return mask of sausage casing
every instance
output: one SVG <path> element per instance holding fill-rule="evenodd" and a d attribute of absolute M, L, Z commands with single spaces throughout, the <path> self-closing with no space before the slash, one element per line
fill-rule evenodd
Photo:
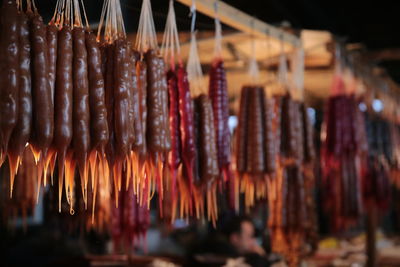
<path fill-rule="evenodd" d="M 58 43 L 56 76 L 55 93 L 55 107 L 56 105 L 55 114 L 54 144 L 58 152 L 65 154 L 66 150 L 69 146 L 71 142 L 73 133 L 73 70 L 72 72 L 73 64 L 73 47 L 72 32 L 69 26 L 64 26 L 60 31 L 58 35 Z"/>
<path fill-rule="evenodd" d="M 22 155 L 26 144 L 29 140 L 31 131 L 32 115 L 32 106 L 31 83 L 30 58 L 31 48 L 29 36 L 29 28 L 28 19 L 25 14 L 21 13 L 18 18 L 19 18 L 20 29 L 19 36 L 19 79 L 18 120 L 12 134 L 9 145 L 10 153 L 11 151 L 17 155 Z"/>
<path fill-rule="evenodd" d="M 199 139 L 198 150 L 199 154 L 200 162 L 199 170 L 202 183 L 206 183 L 213 180 L 217 178 L 219 174 L 218 159 L 216 144 L 215 132 L 214 123 L 213 112 L 211 100 L 206 95 L 202 94 L 196 98 L 196 110 L 199 114 L 199 133 L 198 131 Z"/>
<path fill-rule="evenodd" d="M 90 119 L 89 96 L 88 74 L 87 63 L 87 52 L 85 42 L 85 30 L 81 27 L 75 27 L 72 32 L 73 36 L 73 104 L 73 142 L 75 158 L 78 160 L 78 164 L 82 166 L 85 164 L 90 147 Z"/>
<path fill-rule="evenodd" d="M 48 25 L 47 24 L 47 29 L 46 34 L 48 50 L 48 75 L 49 79 L 52 98 L 52 101 L 54 101 L 54 95 L 56 75 L 57 53 L 57 38 L 58 28 L 52 23 Z"/>
<path fill-rule="evenodd" d="M 114 107 L 115 113 L 114 120 L 114 124 L 116 147 L 116 151 L 119 156 L 125 156 L 128 152 L 130 147 L 129 128 L 129 119 L 128 115 L 129 107 L 129 90 L 130 70 L 129 72 L 130 60 L 126 40 L 118 39 L 120 40 L 115 41 L 115 49 L 114 53 L 115 57 L 114 68 Z"/>
<path fill-rule="evenodd" d="M 90 123 L 91 139 L 91 147 L 94 149 L 103 149 L 108 141 L 109 137 L 107 119 L 107 111 L 105 101 L 105 87 L 101 63 L 101 53 L 98 45 L 96 41 L 96 36 L 90 32 L 86 32 L 86 40 L 87 58 L 88 70 L 89 92 Z"/>
<path fill-rule="evenodd" d="M 0 27 L 0 80 L 0 108 L 1 112 L 0 117 L 0 150 L 7 150 L 8 143 L 14 128 L 17 123 L 18 117 L 18 108 L 19 76 L 19 44 L 18 40 L 19 30 L 19 15 L 15 1 L 9 0 L 4 0 L 1 10 Z"/>
<path fill-rule="evenodd" d="M 42 19 L 39 15 L 34 15 L 31 20 L 30 30 L 31 28 L 32 62 L 32 92 L 33 114 L 33 137 L 32 144 L 35 149 L 46 152 L 53 140 L 54 122 L 54 107 L 51 94 L 50 85 L 48 77 L 48 57 L 46 37 L 46 27 L 43 23 Z"/>

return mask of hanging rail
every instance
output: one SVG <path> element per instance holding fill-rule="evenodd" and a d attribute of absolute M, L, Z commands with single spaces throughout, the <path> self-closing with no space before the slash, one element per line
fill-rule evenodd
<path fill-rule="evenodd" d="M 267 35 L 290 44 L 295 47 L 301 46 L 301 42 L 300 38 L 292 34 L 286 32 L 278 28 L 268 24 L 249 15 L 221 1 L 218 1 L 218 15 L 221 22 L 232 27 L 244 32 L 258 36 L 263 38 Z M 216 1 L 214 0 L 195 0 L 196 10 L 206 15 L 211 17 L 215 17 L 215 10 L 214 5 Z M 179 2 L 190 7 L 193 0 L 176 0 Z"/>

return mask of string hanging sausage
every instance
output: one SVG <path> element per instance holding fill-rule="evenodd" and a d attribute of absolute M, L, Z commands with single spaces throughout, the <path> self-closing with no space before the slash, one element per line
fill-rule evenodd
<path fill-rule="evenodd" d="M 64 179 L 65 169 L 64 165 L 66 157 L 67 150 L 71 142 L 73 133 L 73 74 L 72 70 L 73 66 L 73 47 L 72 32 L 69 26 L 64 26 L 60 31 L 58 36 L 57 65 L 56 72 L 55 95 L 55 105 L 56 107 L 54 117 L 55 121 L 54 134 L 54 145 L 57 151 L 59 182 L 59 209 L 61 209 L 62 188 Z"/>
<path fill-rule="evenodd" d="M 18 14 L 19 24 L 19 77 L 18 118 L 16 126 L 13 131 L 9 144 L 8 154 L 9 156 L 11 185 L 11 192 L 12 194 L 13 182 L 13 178 L 18 169 L 19 164 L 26 145 L 30 138 L 32 118 L 32 106 L 31 83 L 30 60 L 30 55 L 31 49 L 29 35 L 28 17 L 23 13 Z"/>
<path fill-rule="evenodd" d="M 1 9 L 0 30 L 0 103 L 1 114 L 0 119 L 0 163 L 2 163 L 7 152 L 8 144 L 10 138 L 18 119 L 18 110 L 19 76 L 19 47 L 18 38 L 20 30 L 19 29 L 19 17 L 17 7 L 15 1 L 11 0 L 4 0 Z"/>
<path fill-rule="evenodd" d="M 82 192 L 85 205 L 87 204 L 87 196 L 86 192 L 88 180 L 88 165 L 87 160 L 90 147 L 90 119 L 89 96 L 88 74 L 87 65 L 87 54 L 85 42 L 85 30 L 81 27 L 75 27 L 72 32 L 73 38 L 73 137 L 72 142 L 74 150 L 74 157 L 77 163 L 81 179 Z"/>

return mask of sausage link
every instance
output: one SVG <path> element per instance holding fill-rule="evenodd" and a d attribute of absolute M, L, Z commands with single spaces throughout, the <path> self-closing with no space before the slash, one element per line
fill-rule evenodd
<path fill-rule="evenodd" d="M 18 42 L 19 28 L 19 16 L 16 4 L 16 2 L 12 0 L 4 0 L 1 10 L 0 27 L 0 111 L 0 152 L 7 152 L 8 143 L 14 128 L 17 123 L 18 117 L 18 96 L 20 79 L 19 78 L 19 46 Z"/>
<path fill-rule="evenodd" d="M 136 63 L 137 86 L 138 87 L 139 97 L 139 108 L 141 116 L 142 129 L 143 135 L 143 144 L 141 147 L 140 154 L 142 157 L 146 155 L 146 151 L 147 149 L 146 144 L 147 144 L 146 140 L 147 128 L 147 77 L 147 69 L 145 61 L 138 60 Z"/>
<path fill-rule="evenodd" d="M 89 96 L 88 74 L 87 63 L 87 54 L 85 42 L 85 31 L 82 27 L 77 27 L 72 30 L 73 38 L 73 102 L 73 140 L 74 154 L 78 164 L 82 169 L 85 164 L 90 147 L 90 119 Z"/>
<path fill-rule="evenodd" d="M 227 88 L 226 76 L 224 66 L 222 60 L 217 60 L 213 62 L 210 74 L 209 95 L 212 101 L 214 115 L 214 119 L 216 134 L 218 154 L 219 168 L 221 169 L 225 166 L 230 163 L 230 134 L 228 125 L 229 113 L 229 101 L 228 97 Z"/>
<path fill-rule="evenodd" d="M 247 172 L 251 174 L 262 174 L 265 170 L 265 158 L 263 145 L 264 145 L 263 127 L 262 114 L 262 93 L 263 88 L 259 87 L 249 87 L 249 99 L 248 124 L 248 131 L 247 154 Z"/>
<path fill-rule="evenodd" d="M 271 173 L 275 172 L 276 166 L 276 157 L 274 145 L 275 145 L 273 125 L 274 107 L 274 98 L 266 98 L 264 91 L 262 91 L 263 111 L 264 133 L 264 142 L 265 158 L 265 162 L 266 172 Z"/>
<path fill-rule="evenodd" d="M 218 161 L 218 157 L 217 153 L 215 133 L 213 113 L 211 100 L 206 95 L 202 94 L 196 98 L 196 105 L 198 108 L 199 118 L 199 144 L 198 148 L 200 161 L 200 165 L 199 167 L 200 171 L 200 175 L 202 183 L 205 184 L 217 178 L 219 174 Z"/>
<path fill-rule="evenodd" d="M 54 139 L 54 143 L 61 161 L 65 155 L 66 151 L 70 144 L 72 139 L 73 131 L 73 70 L 72 72 L 73 64 L 73 49 L 72 32 L 69 26 L 64 26 L 60 31 L 58 37 L 57 64 L 56 73 L 55 96 L 55 118 Z"/>
<path fill-rule="evenodd" d="M 47 26 L 46 37 L 47 41 L 48 51 L 48 73 L 50 85 L 52 100 L 54 103 L 54 97 L 55 85 L 56 75 L 57 53 L 57 36 L 58 30 L 56 26 L 52 23 L 48 25 Z"/>
<path fill-rule="evenodd" d="M 114 120 L 116 148 L 116 153 L 120 156 L 124 157 L 128 152 L 130 147 L 129 128 L 129 119 L 128 115 L 129 105 L 129 77 L 130 73 L 129 69 L 130 61 L 126 40 L 118 39 L 120 40 L 115 41 L 115 49 L 114 53 L 115 57 L 114 74 L 114 103 L 115 115 Z"/>
<path fill-rule="evenodd" d="M 30 46 L 28 17 L 22 13 L 18 16 L 20 25 L 19 40 L 19 79 L 18 120 L 16 126 L 13 131 L 9 144 L 9 151 L 15 155 L 21 156 L 24 152 L 25 146 L 29 139 L 31 131 L 32 115 L 32 106 L 31 83 L 30 61 L 31 45 Z"/>
<path fill-rule="evenodd" d="M 109 135 L 109 139 L 106 148 L 106 152 L 107 156 L 110 166 L 113 165 L 114 161 L 115 153 L 114 149 L 115 141 L 114 118 L 114 67 L 115 63 L 114 56 L 115 44 L 107 44 L 102 47 L 104 57 L 102 61 L 104 65 L 105 89 L 105 102 L 107 113 L 107 120 Z"/>
<path fill-rule="evenodd" d="M 141 117 L 140 110 L 140 99 L 138 85 L 138 77 L 136 71 L 136 64 L 137 58 L 134 52 L 135 51 L 131 51 L 130 60 L 130 75 L 131 79 L 129 103 L 130 109 L 129 107 L 130 125 L 132 128 L 132 139 L 133 149 L 136 151 L 141 151 L 143 144 L 143 134 Z"/>
<path fill-rule="evenodd" d="M 186 165 L 187 171 L 192 172 L 195 158 L 196 156 L 196 150 L 194 133 L 194 122 L 192 102 L 190 94 L 189 85 L 187 74 L 185 70 L 182 66 L 179 66 L 177 70 L 178 89 L 179 99 L 180 126 L 182 150 L 182 162 Z"/>
<path fill-rule="evenodd" d="M 150 50 L 145 54 L 147 69 L 147 102 L 148 112 L 146 132 L 147 144 L 150 150 L 154 152 L 164 152 L 168 150 L 168 139 L 167 133 L 169 133 L 169 128 L 166 127 L 168 119 L 168 89 L 166 85 L 166 80 L 164 70 L 164 65 L 162 59 L 157 56 L 155 51 Z"/>
<path fill-rule="evenodd" d="M 239 114 L 238 125 L 236 136 L 237 140 L 236 154 L 237 166 L 237 172 L 242 173 L 246 171 L 247 144 L 248 138 L 247 134 L 248 126 L 248 109 L 249 109 L 248 105 L 249 87 L 243 87 L 241 91 L 240 106 Z"/>
<path fill-rule="evenodd" d="M 169 120 L 171 139 L 171 149 L 168 156 L 168 161 L 170 168 L 174 169 L 178 168 L 181 162 L 181 151 L 180 128 L 179 99 L 177 81 L 177 77 L 174 71 L 170 70 L 167 72 L 167 76 L 169 95 Z"/>
<path fill-rule="evenodd" d="M 86 42 L 88 71 L 89 87 L 89 97 L 90 119 L 90 126 L 91 134 L 90 136 L 92 149 L 98 149 L 102 151 L 107 143 L 109 137 L 107 119 L 107 111 L 105 101 L 105 87 L 101 63 L 101 53 L 98 45 L 96 41 L 96 36 L 90 32 L 86 32 Z"/>
<path fill-rule="evenodd" d="M 166 76 L 166 70 L 165 63 L 162 57 L 158 57 L 160 67 L 158 68 L 159 71 L 160 87 L 161 93 L 161 97 L 162 103 L 161 101 L 163 116 L 163 137 L 164 151 L 166 152 L 170 151 L 171 147 L 171 140 L 169 122 L 169 116 L 168 118 L 169 113 L 168 100 L 169 100 L 168 93 L 168 88 Z"/>
<path fill-rule="evenodd" d="M 54 107 L 51 94 L 50 85 L 48 77 L 48 62 L 47 55 L 48 57 L 46 37 L 46 27 L 43 23 L 42 18 L 38 15 L 33 15 L 31 22 L 31 32 L 32 58 L 32 90 L 33 112 L 33 138 L 32 145 L 37 150 L 42 150 L 43 154 L 47 154 L 47 151 L 53 139 L 54 123 Z"/>

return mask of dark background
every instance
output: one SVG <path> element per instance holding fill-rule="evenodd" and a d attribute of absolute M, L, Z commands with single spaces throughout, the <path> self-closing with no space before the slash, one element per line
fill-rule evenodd
<path fill-rule="evenodd" d="M 394 0 L 382 0 L 378 1 L 366 0 L 350 0 L 346 1 L 334 0 L 238 0 L 226 0 L 225 2 L 249 14 L 269 23 L 277 25 L 286 20 L 295 29 L 305 29 L 328 30 L 346 39 L 347 42 L 362 42 L 368 50 L 377 51 L 387 49 L 400 48 L 400 1 Z M 142 0 L 121 0 L 125 24 L 128 32 L 136 32 Z M 163 31 L 168 7 L 168 0 L 151 0 L 157 31 Z M 377 61 L 376 64 L 385 67 L 391 76 L 400 84 L 400 49 L 395 52 L 398 60 L 388 59 Z M 179 31 L 187 31 L 190 27 L 189 8 L 179 3 L 175 4 Z M 99 21 L 103 0 L 84 0 L 90 23 L 96 23 Z M 52 14 L 57 0 L 36 0 L 40 12 L 47 22 Z M 213 19 L 199 14 L 196 27 L 200 30 L 214 30 Z M 225 26 L 225 30 L 230 28 Z"/>

